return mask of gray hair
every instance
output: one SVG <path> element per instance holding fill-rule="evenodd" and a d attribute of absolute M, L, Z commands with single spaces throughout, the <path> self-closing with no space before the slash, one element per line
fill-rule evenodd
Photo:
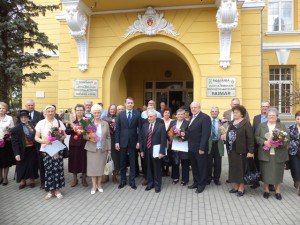
<path fill-rule="evenodd" d="M 233 102 L 234 101 L 238 101 L 240 104 L 240 99 L 238 98 L 234 98 L 230 101 Z"/>
<path fill-rule="evenodd" d="M 26 100 L 26 106 L 29 102 L 35 104 L 35 101 L 33 99 L 30 99 Z"/>
<path fill-rule="evenodd" d="M 93 104 L 93 101 L 89 100 L 85 100 L 84 103 L 85 104 Z"/>
<path fill-rule="evenodd" d="M 102 107 L 98 104 L 94 104 L 91 108 L 91 109 L 92 114 L 94 111 L 100 111 L 102 114 Z"/>
<path fill-rule="evenodd" d="M 275 108 L 271 108 L 267 111 L 267 115 L 269 115 L 269 113 L 275 113 L 277 117 L 278 115 L 278 110 Z"/>
<path fill-rule="evenodd" d="M 190 107 L 193 103 L 193 105 L 197 105 L 200 109 L 201 106 L 199 102 L 195 101 L 193 101 L 190 105 Z"/>
<path fill-rule="evenodd" d="M 181 108 L 177 110 L 176 113 L 176 114 L 179 113 L 185 113 L 185 110 Z"/>
<path fill-rule="evenodd" d="M 214 110 L 219 111 L 219 107 L 215 106 L 214 105 L 211 109 L 212 112 Z"/>
<path fill-rule="evenodd" d="M 148 109 L 147 110 L 147 115 L 151 114 L 152 113 L 156 118 L 157 116 L 156 110 L 155 110 L 152 108 Z"/>

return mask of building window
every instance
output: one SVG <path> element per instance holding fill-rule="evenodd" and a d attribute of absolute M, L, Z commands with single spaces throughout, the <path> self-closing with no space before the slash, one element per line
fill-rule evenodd
<path fill-rule="evenodd" d="M 268 31 L 292 31 L 293 29 L 293 0 L 269 0 L 268 3 Z"/>
<path fill-rule="evenodd" d="M 277 108 L 280 114 L 291 114 L 292 112 L 293 98 L 292 93 L 293 95 L 292 80 L 292 68 L 284 67 L 280 68 L 271 68 L 269 72 L 269 89 L 270 103 L 271 107 L 273 107 Z"/>

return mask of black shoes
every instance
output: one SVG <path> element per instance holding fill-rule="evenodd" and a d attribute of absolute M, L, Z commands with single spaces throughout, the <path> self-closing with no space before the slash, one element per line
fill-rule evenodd
<path fill-rule="evenodd" d="M 133 185 L 130 185 L 132 189 L 136 190 L 137 188 L 135 184 L 131 184 Z"/>
<path fill-rule="evenodd" d="M 197 188 L 197 184 L 193 183 L 195 184 L 193 184 L 190 186 L 188 186 L 188 189 L 196 189 Z"/>
<path fill-rule="evenodd" d="M 118 189 L 121 189 L 126 186 L 126 182 L 121 182 L 119 186 L 118 185 Z"/>
<path fill-rule="evenodd" d="M 161 189 L 160 188 L 156 188 L 155 191 L 155 193 L 157 193 L 161 192 Z"/>
<path fill-rule="evenodd" d="M 237 192 L 237 197 L 242 197 L 245 193 L 245 191 L 242 192 L 240 191 Z"/>
<path fill-rule="evenodd" d="M 199 187 L 201 188 L 197 188 L 195 192 L 196 193 L 198 194 L 203 192 L 205 188 L 206 187 Z"/>
<path fill-rule="evenodd" d="M 218 180 L 214 180 L 215 185 L 219 186 L 220 185 L 221 185 L 220 181 Z"/>
<path fill-rule="evenodd" d="M 280 193 L 276 193 L 275 196 L 277 200 L 282 200 L 282 195 Z"/>
<path fill-rule="evenodd" d="M 230 190 L 229 193 L 237 193 L 239 191 L 237 190 L 233 188 L 233 189 Z"/>
<path fill-rule="evenodd" d="M 145 191 L 149 191 L 155 187 L 153 186 L 147 186 L 145 189 Z"/>
<path fill-rule="evenodd" d="M 263 195 L 264 198 L 267 199 L 269 198 L 270 194 L 269 192 L 264 192 Z"/>

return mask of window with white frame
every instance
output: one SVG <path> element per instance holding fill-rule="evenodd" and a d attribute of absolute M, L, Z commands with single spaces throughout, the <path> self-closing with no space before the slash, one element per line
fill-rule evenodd
<path fill-rule="evenodd" d="M 293 29 L 293 0 L 268 0 L 268 31 L 292 31 Z"/>
<path fill-rule="evenodd" d="M 278 111 L 279 113 L 284 114 L 291 114 L 292 112 L 293 98 L 292 77 L 292 68 L 288 67 L 283 67 L 279 68 L 270 68 L 269 73 L 269 89 L 270 103 L 271 107 L 275 107 Z"/>

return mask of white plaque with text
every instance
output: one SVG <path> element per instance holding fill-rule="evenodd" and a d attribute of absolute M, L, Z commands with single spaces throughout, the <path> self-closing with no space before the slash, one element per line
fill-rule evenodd
<path fill-rule="evenodd" d="M 212 97 L 217 96 L 219 97 L 236 96 L 236 78 L 207 78 L 207 96 Z"/>
<path fill-rule="evenodd" d="M 98 80 L 74 80 L 74 96 L 77 97 L 98 97 Z"/>

